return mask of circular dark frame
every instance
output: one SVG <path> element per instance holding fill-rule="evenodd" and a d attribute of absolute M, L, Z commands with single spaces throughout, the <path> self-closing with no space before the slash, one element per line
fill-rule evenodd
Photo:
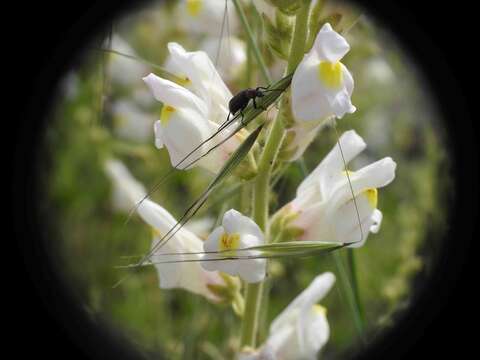
<path fill-rule="evenodd" d="M 58 88 L 59 79 L 70 69 L 82 63 L 84 51 L 99 34 L 105 31 L 105 25 L 141 4 L 127 4 L 124 0 L 111 3 L 103 1 L 64 6 L 63 22 L 53 22 L 54 30 L 39 29 L 39 40 L 46 36 L 47 50 L 39 46 L 40 67 L 36 69 L 32 85 L 28 90 L 29 104 L 22 108 L 24 115 L 18 123 L 18 132 L 15 141 L 13 204 L 15 235 L 24 263 L 25 273 L 18 294 L 23 294 L 18 317 L 20 327 L 17 333 L 22 334 L 29 329 L 31 336 L 39 336 L 50 349 L 45 354 L 81 354 L 90 358 L 138 359 L 145 357 L 121 333 L 106 327 L 101 319 L 91 318 L 70 289 L 72 285 L 62 273 L 55 254 L 47 242 L 56 234 L 45 211 L 45 185 L 41 182 L 47 170 L 42 151 L 43 135 Z M 451 176 L 454 180 L 455 194 L 447 194 L 448 228 L 443 241 L 443 248 L 437 260 L 433 274 L 407 310 L 400 317 L 394 327 L 369 346 L 356 358 L 369 359 L 387 356 L 391 359 L 404 358 L 409 354 L 415 354 L 419 346 L 437 344 L 443 345 L 452 340 L 439 329 L 446 319 L 455 320 L 454 315 L 447 313 L 455 294 L 461 294 L 462 279 L 467 274 L 466 263 L 473 235 L 473 226 L 477 211 L 476 202 L 477 166 L 473 127 L 467 109 L 467 101 L 462 91 L 462 84 L 454 71 L 460 62 L 447 55 L 455 44 L 442 44 L 439 39 L 449 33 L 441 22 L 426 22 L 428 12 L 411 7 L 400 6 L 400 2 L 360 1 L 360 5 L 366 8 L 398 38 L 403 48 L 417 61 L 444 118 L 448 136 L 445 140 L 452 160 Z M 57 339 L 67 347 L 66 352 L 51 348 L 59 345 Z M 43 25 L 42 19 L 32 24 Z M 33 316 L 39 320 L 31 324 Z M 446 9 L 442 15 L 448 15 Z"/>

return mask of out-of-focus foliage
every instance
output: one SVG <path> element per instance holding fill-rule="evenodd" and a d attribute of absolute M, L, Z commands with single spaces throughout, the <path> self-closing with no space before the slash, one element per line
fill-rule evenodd
<path fill-rule="evenodd" d="M 46 135 L 52 165 L 49 177 L 50 206 L 61 236 L 58 241 L 72 286 L 92 315 L 101 317 L 112 326 L 122 330 L 149 357 L 157 351 L 166 351 L 169 358 L 216 359 L 232 357 L 237 343 L 240 321 L 229 308 L 211 304 L 207 300 L 181 290 L 159 290 L 157 275 L 153 267 L 140 268 L 115 289 L 111 286 L 126 273 L 115 266 L 126 263 L 123 257 L 143 254 L 150 248 L 151 232 L 136 216 L 125 226 L 127 214 L 117 212 L 112 208 L 111 185 L 103 169 L 104 159 L 113 156 L 124 161 L 135 177 L 149 187 L 171 168 L 167 153 L 154 147 L 153 130 L 149 140 L 142 142 L 121 138 L 114 133 L 118 122 L 112 115 L 112 104 L 125 98 L 155 121 L 159 116 L 160 104 L 151 100 L 140 77 L 128 85 L 116 83 L 108 69 L 115 55 L 91 50 L 88 63 L 65 78 L 64 91 Z M 408 306 L 417 288 L 431 273 L 445 223 L 445 197 L 448 190 L 448 159 L 444 144 L 441 119 L 421 76 L 391 35 L 376 25 L 375 21 L 363 14 L 346 35 L 352 49 L 344 61 L 354 76 L 355 86 L 352 101 L 358 111 L 338 121 L 339 132 L 354 128 L 369 145 L 362 158 L 350 165 L 352 170 L 385 156 L 391 156 L 398 164 L 396 180 L 379 193 L 379 208 L 385 214 L 380 233 L 370 236 L 366 245 L 355 251 L 360 294 L 367 322 L 366 342 L 394 323 L 395 314 Z M 173 4 L 165 8 L 158 6 L 143 10 L 114 24 L 113 30 L 129 43 L 138 56 L 162 65 L 167 57 L 166 42 L 177 41 L 189 50 L 195 50 L 203 37 L 199 34 L 189 34 L 178 27 Z M 271 297 L 264 313 L 263 337 L 270 321 L 318 274 L 324 271 L 339 272 L 332 255 L 317 257 L 271 261 L 270 268 Z M 331 337 L 322 353 L 323 358 L 335 358 L 349 347 L 360 344 L 350 310 L 338 283 L 322 304 L 328 309 Z M 211 178 L 211 174 L 195 169 L 177 172 L 151 197 L 178 218 L 194 198 L 200 194 Z M 303 176 L 301 168 L 313 169 L 336 142 L 335 133 L 327 128 L 322 131 L 304 155 L 304 163 L 292 163 L 275 186 L 277 196 L 272 203 L 272 211 L 291 200 Z M 232 182 L 211 199 L 197 217 L 218 217 L 228 208 L 249 206 L 241 203 L 243 193 Z M 339 27 L 347 30 L 362 11 L 343 5 L 325 9 L 328 14 L 343 14 Z M 255 70 L 255 63 L 251 60 L 239 75 L 228 84 L 233 94 L 244 87 L 248 71 Z M 278 66 L 266 45 L 262 42 L 265 55 L 276 74 Z M 257 33 L 261 33 L 261 18 L 250 12 Z M 154 69 L 144 64 L 145 75 Z M 251 85 L 256 85 L 255 77 L 249 76 Z"/>

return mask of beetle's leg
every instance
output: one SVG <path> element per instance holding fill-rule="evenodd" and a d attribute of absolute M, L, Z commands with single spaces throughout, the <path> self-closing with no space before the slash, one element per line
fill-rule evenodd
<path fill-rule="evenodd" d="M 218 130 L 219 131 L 223 130 L 226 127 L 230 124 L 230 115 L 234 115 L 230 112 L 229 113 L 227 116 L 227 117 L 226 121 L 221 124 Z"/>
<path fill-rule="evenodd" d="M 241 109 L 240 112 L 241 117 L 240 122 L 242 125 L 246 125 L 244 122 L 244 114 L 243 110 L 245 109 Z"/>
<path fill-rule="evenodd" d="M 266 107 L 262 106 L 258 106 L 256 102 L 255 98 L 251 99 L 253 100 L 253 105 L 254 109 L 258 109 L 259 108 L 263 110 L 264 111 L 268 110 L 267 109 Z"/>

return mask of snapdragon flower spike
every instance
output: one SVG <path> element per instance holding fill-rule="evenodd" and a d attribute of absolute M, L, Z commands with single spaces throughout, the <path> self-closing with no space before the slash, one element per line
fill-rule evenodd
<path fill-rule="evenodd" d="M 290 225 L 298 230 L 297 240 L 308 241 L 330 241 L 342 243 L 349 243 L 351 247 L 358 247 L 364 244 L 368 236 L 368 232 L 378 233 L 382 218 L 382 212 L 377 209 L 378 195 L 377 188 L 387 186 L 395 177 L 396 163 L 389 157 L 384 158 L 356 171 L 349 171 L 350 184 L 344 169 L 344 164 L 338 143 L 309 176 L 305 178 L 298 188 L 296 198 L 280 210 L 293 218 Z M 339 140 L 341 144 L 345 160 L 347 164 L 366 148 L 366 143 L 355 131 L 351 130 L 344 133 Z"/>
<path fill-rule="evenodd" d="M 349 71 L 340 61 L 351 48 L 343 37 L 332 29 L 330 24 L 326 23 L 318 33 L 312 48 L 304 57 L 298 66 L 293 76 L 292 83 L 292 110 L 295 120 L 299 122 L 323 120 L 333 116 L 341 118 L 347 113 L 353 113 L 357 109 L 352 104 L 350 99 L 354 86 L 354 81 Z"/>
<path fill-rule="evenodd" d="M 317 276 L 307 288 L 301 293 L 275 318 L 270 327 L 269 334 L 267 340 L 257 351 L 248 353 L 241 353 L 239 358 L 243 360 L 256 360 L 265 359 L 286 360 L 309 359 L 316 359 L 319 352 L 329 339 L 330 331 L 329 325 L 326 316 L 326 309 L 317 303 L 324 298 L 335 282 L 335 278 L 332 273 L 328 272 Z"/>
<path fill-rule="evenodd" d="M 203 247 L 205 252 L 204 260 L 214 259 L 216 257 L 208 252 L 228 251 L 229 254 L 235 255 L 235 250 L 264 244 L 264 235 L 256 223 L 251 219 L 243 215 L 238 211 L 231 209 L 224 214 L 222 224 L 213 231 L 205 242 Z M 253 259 L 243 260 L 234 259 L 214 261 L 205 261 L 201 264 L 203 268 L 209 271 L 221 271 L 233 275 L 237 275 L 250 284 L 262 281 L 265 277 L 266 273 L 266 259 L 254 258 Z M 251 255 L 256 256 L 253 250 Z"/>

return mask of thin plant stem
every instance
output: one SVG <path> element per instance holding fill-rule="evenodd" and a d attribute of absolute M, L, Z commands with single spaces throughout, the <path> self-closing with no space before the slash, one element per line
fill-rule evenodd
<path fill-rule="evenodd" d="M 354 325 L 356 329 L 361 340 L 364 341 L 363 334 L 363 323 L 355 299 L 351 285 L 349 280 L 348 275 L 339 252 L 335 250 L 332 254 L 340 279 L 340 283 L 344 294 L 347 300 L 348 304 L 351 309 L 353 315 Z"/>
<path fill-rule="evenodd" d="M 270 84 L 272 81 L 270 74 L 259 48 L 257 44 L 252 30 L 246 18 L 245 13 L 241 5 L 238 0 L 233 0 L 236 9 L 241 21 L 243 27 L 247 35 L 248 42 L 251 46 L 253 53 L 260 68 L 262 74 L 266 82 Z"/>
<path fill-rule="evenodd" d="M 254 195 L 253 218 L 264 233 L 266 241 L 270 243 L 268 224 L 269 191 L 270 179 L 275 160 L 283 140 L 285 132 L 282 116 L 283 111 L 280 109 L 279 114 L 274 121 L 258 164 L 258 170 L 254 185 Z M 262 301 L 263 289 L 264 283 L 260 282 L 261 283 L 249 284 L 246 291 L 246 301 L 244 319 L 242 324 L 241 341 L 241 346 L 245 346 L 256 347 L 256 342 L 260 310 Z M 310 1 L 305 1 L 302 7 L 297 13 L 289 60 L 286 72 L 287 74 L 293 72 L 303 57 L 307 31 L 309 10 Z M 238 0 L 233 0 L 242 18 L 242 22 L 246 23 L 243 12 L 238 4 Z M 248 27 L 249 36 L 253 42 L 253 35 Z M 261 57 L 255 44 L 253 44 L 256 53 Z M 298 52 L 298 54 L 293 54 L 293 52 Z"/>
<path fill-rule="evenodd" d="M 350 275 L 353 293 L 355 301 L 359 314 L 362 324 L 365 324 L 365 317 L 363 308 L 360 296 L 356 267 L 356 262 L 355 258 L 354 249 L 349 248 L 351 249 L 347 249 L 347 259 L 350 272 Z"/>

